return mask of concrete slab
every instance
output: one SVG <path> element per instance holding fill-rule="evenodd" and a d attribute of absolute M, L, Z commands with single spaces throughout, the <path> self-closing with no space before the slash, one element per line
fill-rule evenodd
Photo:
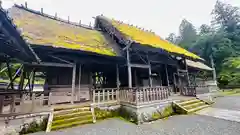
<path fill-rule="evenodd" d="M 231 121 L 240 122 L 240 111 L 230 110 L 226 109 L 214 108 L 211 107 L 204 109 L 197 112 L 195 113 L 201 115 L 209 116 L 217 118 Z"/>

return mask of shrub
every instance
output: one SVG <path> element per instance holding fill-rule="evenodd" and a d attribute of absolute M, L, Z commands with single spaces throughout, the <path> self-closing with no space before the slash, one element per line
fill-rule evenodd
<path fill-rule="evenodd" d="M 35 121 L 34 121 L 29 124 L 24 124 L 23 127 L 22 127 L 20 132 L 19 133 L 20 135 L 22 134 L 35 133 L 33 132 L 45 131 L 47 126 L 47 118 L 45 118 L 39 123 L 38 123 Z"/>

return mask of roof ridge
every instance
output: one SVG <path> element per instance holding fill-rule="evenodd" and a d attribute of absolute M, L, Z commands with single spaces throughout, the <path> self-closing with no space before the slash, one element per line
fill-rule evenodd
<path fill-rule="evenodd" d="M 41 13 L 41 11 L 36 10 L 25 7 L 22 5 L 14 4 L 14 7 L 16 7 L 20 9 L 22 9 L 26 11 L 30 12 L 34 14 L 40 15 L 40 16 L 44 17 L 57 21 L 61 22 L 75 26 L 84 28 L 92 30 L 96 30 L 94 28 L 88 25 L 76 23 L 77 22 L 73 22 L 57 17 L 53 16 L 49 14 L 43 13 Z"/>

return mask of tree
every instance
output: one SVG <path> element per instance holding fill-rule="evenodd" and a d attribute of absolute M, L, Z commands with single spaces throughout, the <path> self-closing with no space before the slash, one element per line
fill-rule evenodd
<path fill-rule="evenodd" d="M 174 44 L 177 44 L 178 40 L 178 38 L 174 33 L 170 33 L 168 37 L 167 36 L 166 40 Z"/>
<path fill-rule="evenodd" d="M 196 29 L 194 27 L 190 22 L 185 19 L 183 19 L 179 27 L 179 35 L 180 33 L 179 37 L 180 37 L 179 45 L 186 49 L 191 48 L 193 42 L 194 43 L 196 41 L 197 35 Z"/>
<path fill-rule="evenodd" d="M 234 30 L 239 23 L 240 21 L 240 15 L 239 8 L 237 7 L 235 7 L 229 4 L 224 3 L 218 0 L 216 3 L 212 12 L 212 14 L 214 18 L 213 23 L 219 25 L 225 29 L 230 32 L 230 31 Z"/>
<path fill-rule="evenodd" d="M 203 36 L 203 35 L 207 34 L 211 34 L 213 31 L 213 29 L 209 26 L 205 24 L 203 24 L 200 26 L 200 30 L 199 35 Z"/>
<path fill-rule="evenodd" d="M 221 73 L 220 74 L 219 80 L 222 82 L 225 82 L 225 84 L 232 85 L 240 85 L 240 57 L 231 57 L 227 59 L 226 59 L 224 63 L 223 64 L 223 69 Z"/>

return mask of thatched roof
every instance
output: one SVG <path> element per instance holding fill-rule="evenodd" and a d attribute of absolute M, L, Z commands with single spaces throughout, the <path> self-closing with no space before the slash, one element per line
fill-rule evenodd
<path fill-rule="evenodd" d="M 109 19 L 106 17 L 102 16 L 98 16 L 97 18 L 106 22 L 108 22 L 120 32 L 127 40 L 131 40 L 132 42 L 140 44 L 144 46 L 161 49 L 167 52 L 181 55 L 194 59 L 201 59 L 200 57 L 184 49 L 165 40 L 160 37 L 153 32 L 146 30 L 144 30 L 138 27 L 121 22 L 113 19 Z"/>
<path fill-rule="evenodd" d="M 90 28 L 91 27 L 78 26 L 78 24 L 71 23 L 55 17 L 53 16 L 47 15 L 40 12 L 29 9 L 21 6 L 16 5 L 9 9 L 9 14 L 18 28 L 20 28 L 22 32 L 24 37 L 30 44 L 34 46 L 34 45 L 49 46 L 57 48 L 61 48 L 91 52 L 104 55 L 112 56 L 116 56 L 117 53 L 112 46 L 112 43 L 108 40 L 106 38 L 101 32 Z"/>

